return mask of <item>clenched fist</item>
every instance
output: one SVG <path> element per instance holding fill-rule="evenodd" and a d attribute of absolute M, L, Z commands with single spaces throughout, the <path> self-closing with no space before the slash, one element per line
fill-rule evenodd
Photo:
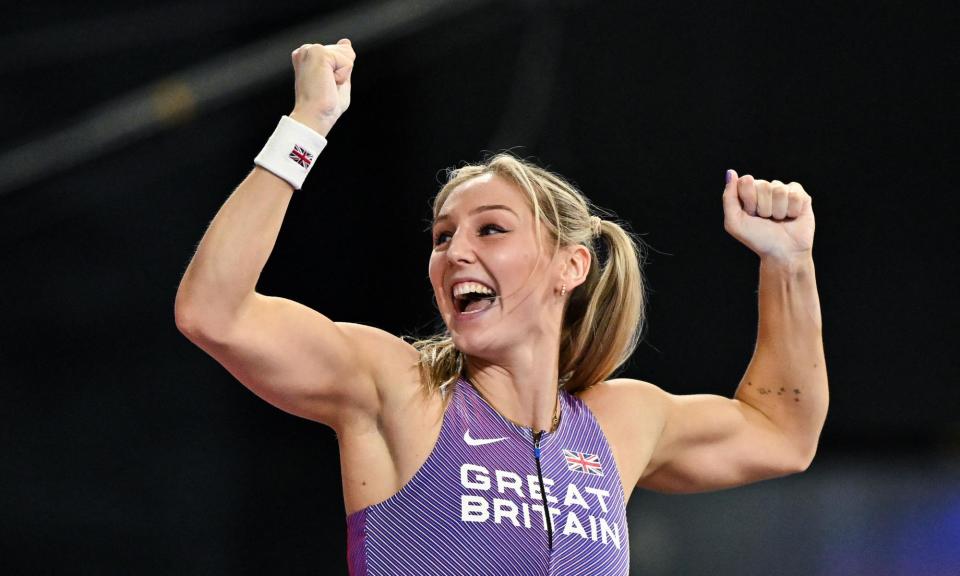
<path fill-rule="evenodd" d="M 724 222 L 725 230 L 752 250 L 762 258 L 770 257 L 785 261 L 809 256 L 812 251 L 815 224 L 811 197 L 798 182 L 785 184 L 780 181 L 755 180 L 750 174 L 740 177 L 731 169 L 727 174 L 727 181 L 723 196 Z"/>
<path fill-rule="evenodd" d="M 295 84 L 296 96 L 295 105 L 290 117 L 312 128 L 325 137 L 341 114 L 349 107 L 351 86 L 350 79 L 356 56 L 349 39 L 341 39 L 337 44 L 325 46 L 321 44 L 305 44 L 293 51 L 291 56 L 295 74 Z"/>

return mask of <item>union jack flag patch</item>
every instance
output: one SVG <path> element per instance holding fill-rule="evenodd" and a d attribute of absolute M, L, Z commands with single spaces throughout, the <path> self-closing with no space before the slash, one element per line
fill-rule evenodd
<path fill-rule="evenodd" d="M 569 470 L 588 474 L 589 475 L 604 476 L 598 454 L 596 455 L 563 449 L 563 453 Z"/>
<path fill-rule="evenodd" d="M 309 167 L 313 159 L 313 155 L 298 145 L 294 145 L 293 150 L 289 153 L 289 158 L 301 166 L 305 168 Z"/>

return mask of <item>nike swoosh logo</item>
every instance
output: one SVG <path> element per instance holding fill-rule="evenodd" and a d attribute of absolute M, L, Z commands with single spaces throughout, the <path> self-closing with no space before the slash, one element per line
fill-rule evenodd
<path fill-rule="evenodd" d="M 471 446 L 478 446 L 495 443 L 506 439 L 506 437 L 497 438 L 479 439 L 475 439 L 470 436 L 470 430 L 466 430 L 463 438 L 466 443 Z"/>

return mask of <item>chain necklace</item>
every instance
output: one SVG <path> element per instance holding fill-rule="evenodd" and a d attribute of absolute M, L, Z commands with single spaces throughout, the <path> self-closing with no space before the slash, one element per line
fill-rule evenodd
<path fill-rule="evenodd" d="M 499 415 L 506 420 L 519 428 L 528 428 L 533 432 L 532 427 L 528 427 L 517 422 L 507 417 L 498 409 L 494 405 L 484 394 L 478 387 L 468 380 L 471 386 L 492 409 Z M 557 394 L 555 401 L 554 412 L 550 429 L 547 433 L 552 433 L 557 429 L 560 418 L 559 404 L 560 390 L 558 386 Z"/>

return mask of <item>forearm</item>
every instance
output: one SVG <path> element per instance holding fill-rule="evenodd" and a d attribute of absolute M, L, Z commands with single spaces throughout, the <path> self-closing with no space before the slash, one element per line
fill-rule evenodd
<path fill-rule="evenodd" d="M 234 316 L 246 298 L 253 294 L 260 275 L 274 247 L 287 208 L 293 193 L 293 188 L 281 179 L 261 168 L 255 168 L 236 189 L 220 209 L 205 233 L 181 281 L 176 300 L 176 315 L 178 324 L 188 324 L 199 329 L 210 330 L 222 329 Z"/>
<path fill-rule="evenodd" d="M 175 304 L 177 325 L 184 331 L 201 331 L 207 333 L 227 330 L 245 301 L 253 297 L 258 279 L 274 246 L 287 208 L 293 193 L 293 185 L 262 168 L 257 167 L 250 173 L 221 208 L 206 232 L 180 284 Z M 348 108 L 350 99 L 350 80 L 355 54 L 348 39 L 342 39 L 335 45 L 305 44 L 291 53 L 295 74 L 296 104 L 289 118 L 310 128 L 324 138 L 342 113 Z M 313 136 L 294 129 L 298 133 L 296 140 L 299 147 L 301 137 L 313 141 L 318 153 L 325 142 L 318 142 Z M 282 134 L 291 135 L 289 125 Z"/>
<path fill-rule="evenodd" d="M 828 382 L 823 344 L 820 306 L 812 256 L 787 262 L 771 259 L 761 259 L 759 289 L 759 327 L 755 352 L 736 394 L 737 399 L 758 409 L 782 432 L 805 460 L 812 458 L 825 420 L 828 403 Z"/>

